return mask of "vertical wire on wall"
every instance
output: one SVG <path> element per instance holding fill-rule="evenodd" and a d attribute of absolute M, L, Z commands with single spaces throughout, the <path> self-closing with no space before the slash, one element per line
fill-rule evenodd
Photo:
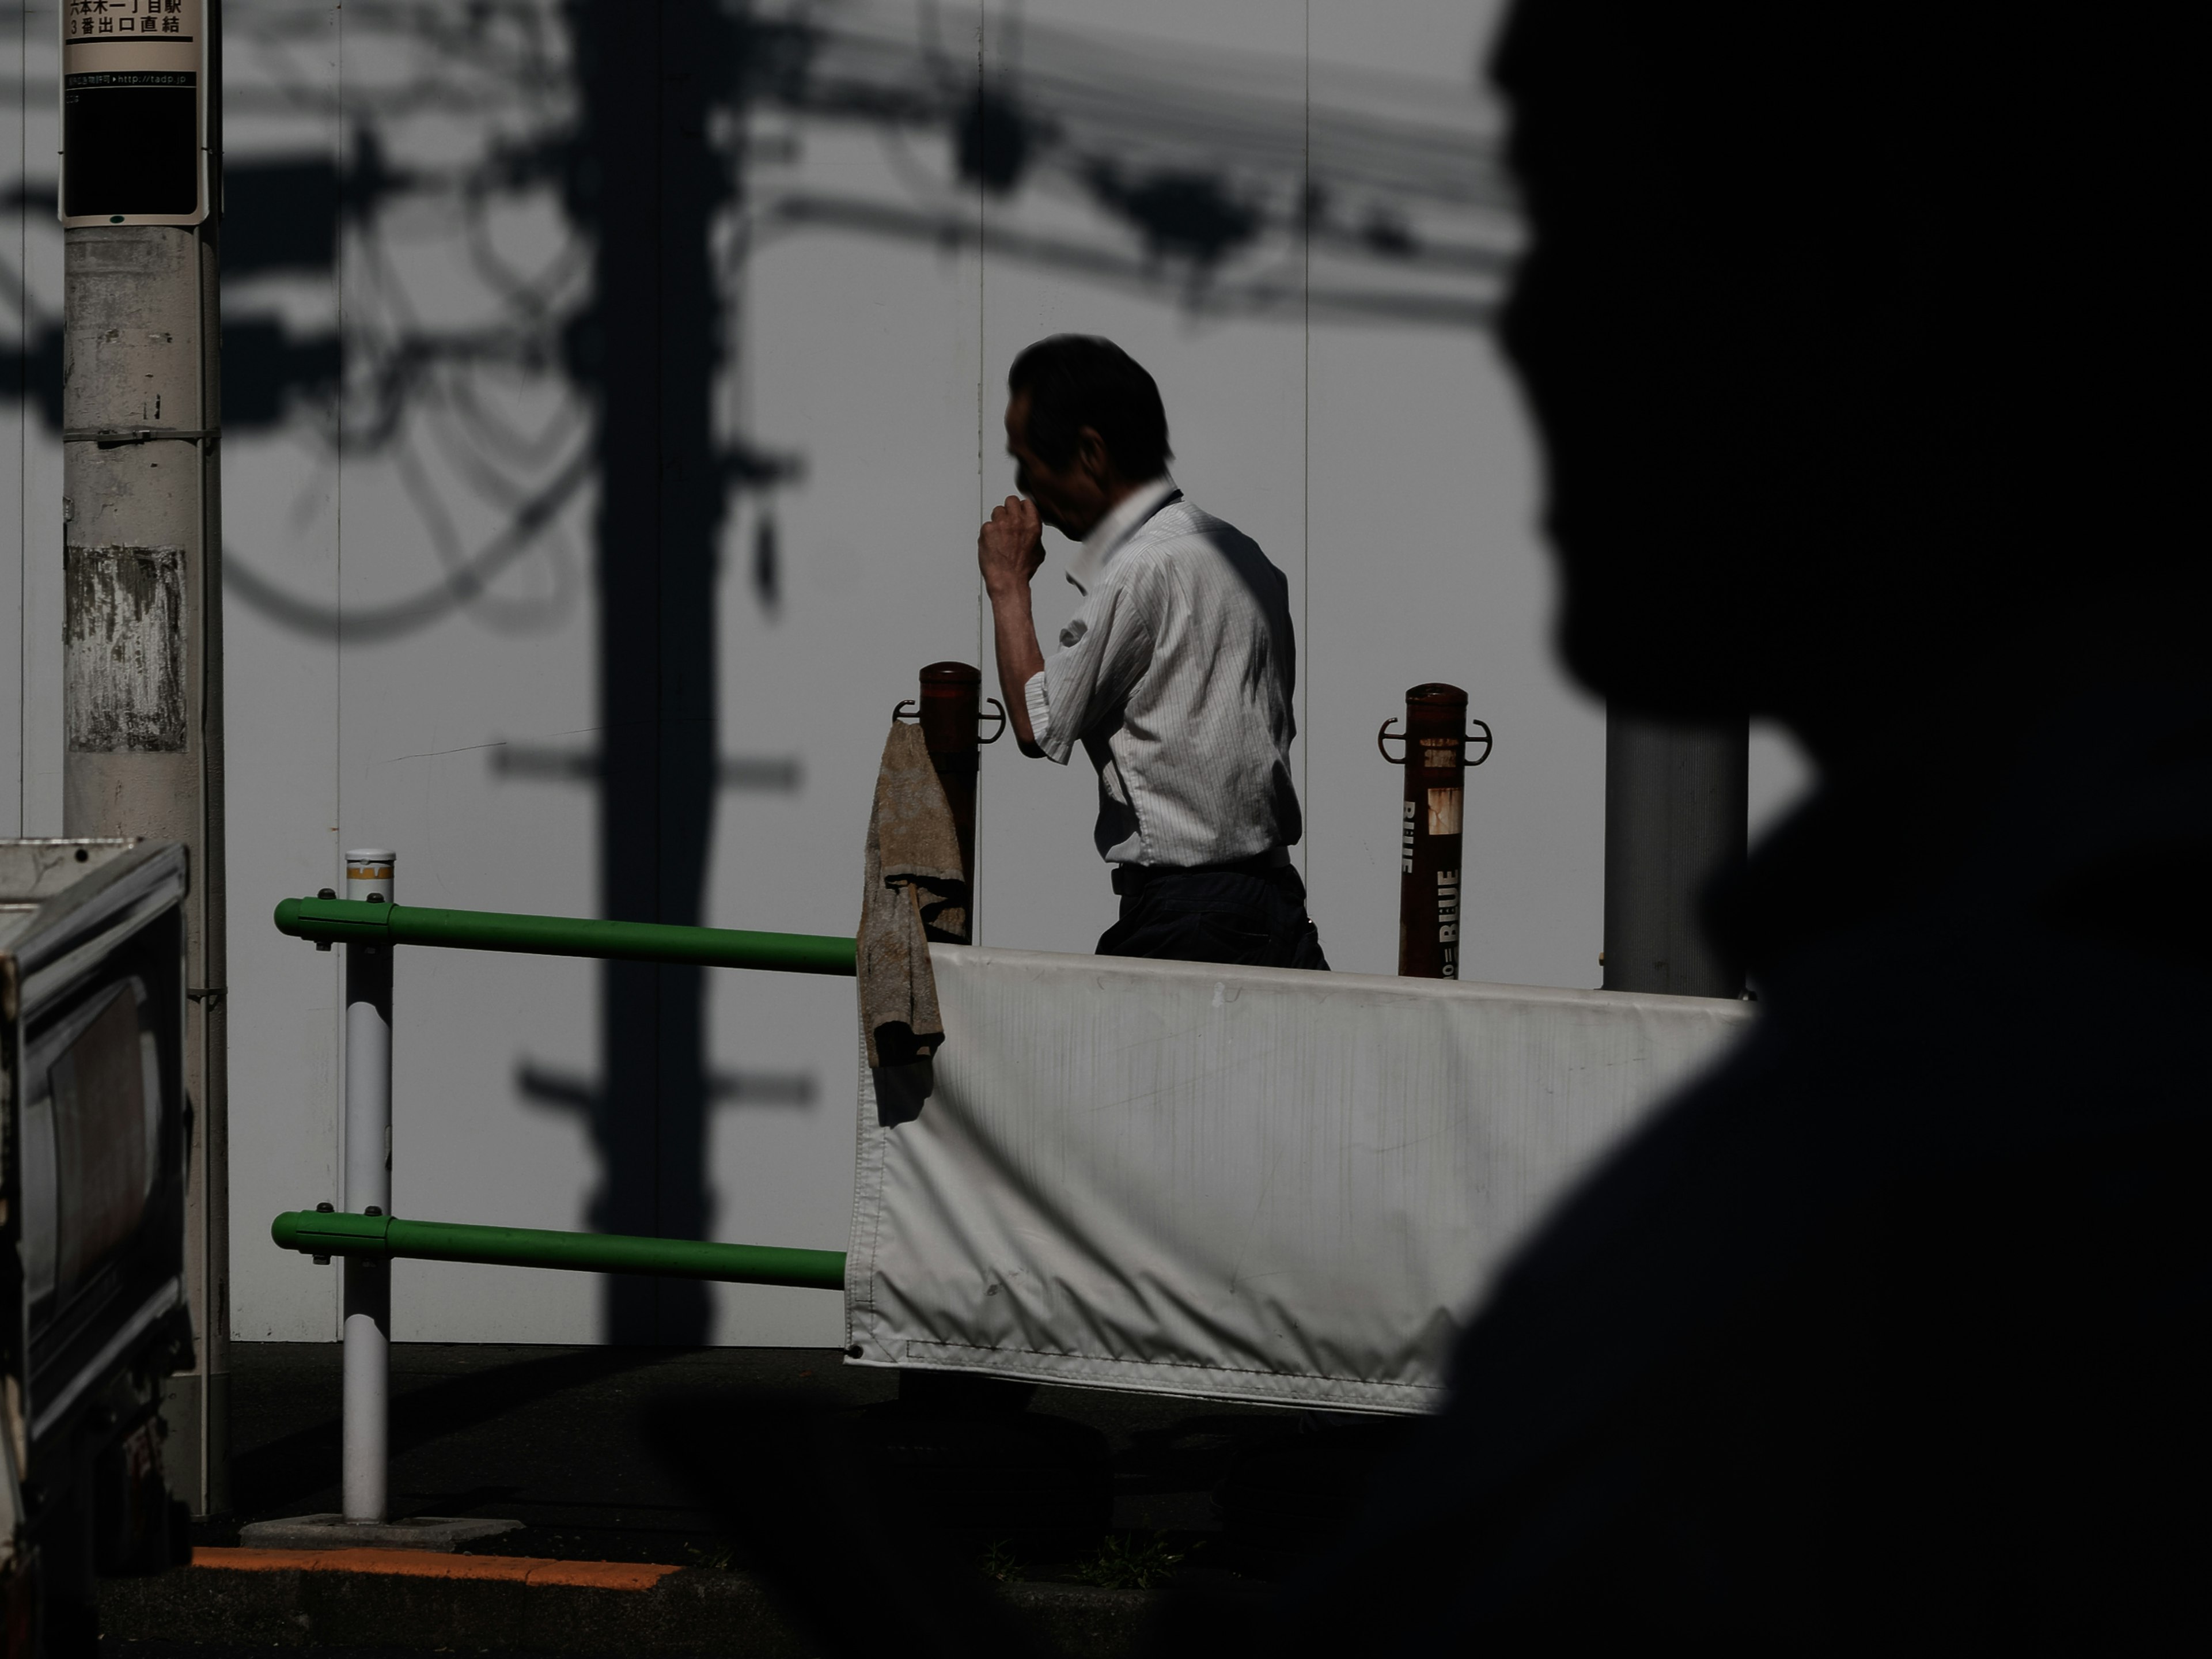
<path fill-rule="evenodd" d="M 1299 219 L 1302 322 L 1302 519 L 1301 552 L 1303 576 L 1297 629 L 1304 672 L 1302 677 L 1308 718 L 1303 723 L 1304 740 L 1300 757 L 1299 792 L 1304 823 L 1304 878 L 1309 887 L 1309 915 L 1314 872 L 1313 796 L 1310 782 L 1310 766 L 1314 741 L 1311 715 L 1315 671 L 1313 632 L 1310 625 L 1313 568 L 1310 533 L 1311 465 L 1311 228 L 1313 195 L 1310 158 L 1312 92 L 1311 0 L 1305 0 L 1304 24 L 1303 141 Z"/>
<path fill-rule="evenodd" d="M 21 273 L 22 385 L 17 448 L 18 503 L 17 571 L 18 680 L 15 724 L 17 796 L 15 835 L 21 836 L 30 834 L 27 805 L 30 742 L 29 665 L 31 647 L 29 573 L 32 556 L 31 386 L 28 380 L 33 340 L 30 300 L 33 289 L 30 258 L 30 213 L 27 205 L 17 216 L 17 270 Z M 25 92 L 18 105 L 18 166 L 28 171 L 28 113 L 33 97 L 28 82 L 30 20 L 33 7 L 20 7 L 15 46 L 19 74 Z M 58 169 L 55 189 L 61 189 Z"/>
<path fill-rule="evenodd" d="M 15 725 L 17 785 L 16 836 L 25 836 L 26 757 L 27 676 L 27 573 L 30 544 L 28 411 L 28 395 L 21 398 L 25 416 L 18 423 L 18 596 L 16 631 L 18 635 L 18 686 Z M 27 166 L 29 87 L 27 83 L 29 7 L 19 9 L 15 51 L 25 95 L 18 102 L 18 165 Z M 32 345 L 29 313 L 28 206 L 17 217 L 17 267 L 23 274 L 22 327 L 24 373 L 27 380 Z"/>
<path fill-rule="evenodd" d="M 979 525 L 987 515 L 985 483 L 988 386 L 985 284 L 988 268 L 988 169 L 977 167 L 977 222 L 976 448 L 975 502 Z M 978 636 L 977 663 L 988 685 L 995 672 L 993 616 L 979 566 L 975 577 Z M 979 123 L 985 73 L 987 10 L 979 5 L 976 15 L 975 56 L 976 91 Z M 979 884 L 976 869 L 968 870 L 968 923 L 970 943 L 981 945 Z M 978 790 L 970 843 L 973 862 L 979 867 L 983 839 L 981 790 Z"/>
<path fill-rule="evenodd" d="M 333 395 L 332 526 L 332 612 L 336 622 L 332 634 L 332 816 L 337 818 L 325 857 L 334 861 L 343 848 L 345 816 L 345 652 L 343 561 L 345 366 L 347 240 L 351 232 L 342 215 L 332 264 L 333 302 L 338 341 L 339 372 Z M 344 1191 L 343 1048 L 346 1012 L 343 951 L 332 951 L 327 961 L 333 977 L 332 1013 L 333 1091 L 331 1100 L 335 1191 Z M 344 15 L 343 4 L 332 0 L 334 111 L 331 137 L 336 176 L 344 177 L 346 97 Z M 330 1276 L 334 1333 L 343 1338 L 343 1273 Z"/>

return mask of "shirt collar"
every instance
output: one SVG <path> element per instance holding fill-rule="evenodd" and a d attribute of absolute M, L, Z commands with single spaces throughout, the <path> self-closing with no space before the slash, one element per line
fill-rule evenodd
<path fill-rule="evenodd" d="M 1165 474 L 1139 486 L 1103 517 L 1082 543 L 1067 574 L 1069 581 L 1086 594 L 1112 556 L 1146 520 L 1179 490 L 1171 477 Z"/>

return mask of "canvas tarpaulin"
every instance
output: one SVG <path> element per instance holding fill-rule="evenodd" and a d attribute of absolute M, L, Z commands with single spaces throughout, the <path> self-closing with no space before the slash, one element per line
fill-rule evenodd
<path fill-rule="evenodd" d="M 881 1113 L 863 1066 L 855 1204 L 847 1282 L 848 1355 L 854 1361 L 1212 1398 L 1395 1413 L 1433 1408 L 1453 1342 L 1487 1281 L 1537 1215 L 1602 1148 L 1744 1028 L 1749 1010 L 1728 1001 L 931 946 L 945 1034 L 929 1099 Z"/>

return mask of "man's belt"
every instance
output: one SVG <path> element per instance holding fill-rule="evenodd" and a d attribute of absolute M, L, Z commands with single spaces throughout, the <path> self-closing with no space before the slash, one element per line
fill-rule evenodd
<path fill-rule="evenodd" d="M 1265 877 L 1291 867 L 1287 848 L 1278 847 L 1242 860 L 1194 866 L 1173 866 L 1117 864 L 1111 873 L 1113 891 L 1123 896 L 1138 891 L 1160 878 L 1206 873 L 1239 873 Z"/>

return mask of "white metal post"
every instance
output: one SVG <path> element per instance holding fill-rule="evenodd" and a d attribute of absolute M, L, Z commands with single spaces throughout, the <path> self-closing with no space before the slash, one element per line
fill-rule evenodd
<path fill-rule="evenodd" d="M 392 1047 L 392 951 L 388 945 L 354 944 L 346 947 L 346 1021 L 344 1115 L 344 1209 L 354 1213 L 389 1213 L 391 1200 Z M 388 1383 L 391 1301 L 389 1262 L 350 1256 L 344 1260 L 343 1513 L 348 1522 L 372 1522 L 387 1520 Z M 347 899 L 393 902 L 393 852 L 372 848 L 345 853 Z"/>

